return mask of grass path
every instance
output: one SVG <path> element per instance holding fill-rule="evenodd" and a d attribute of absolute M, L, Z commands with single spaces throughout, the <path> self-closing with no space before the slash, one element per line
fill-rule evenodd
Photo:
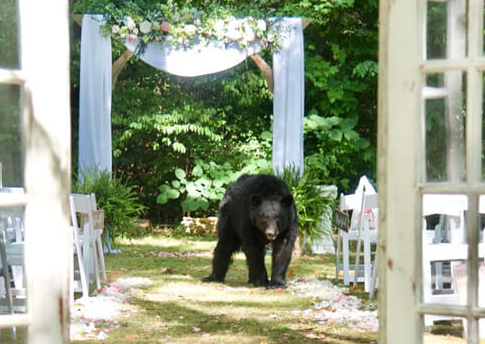
<path fill-rule="evenodd" d="M 136 276 L 151 279 L 152 284 L 132 289 L 128 306 L 131 310 L 117 320 L 119 326 L 108 331 L 103 343 L 110 344 L 146 343 L 155 344 L 280 344 L 288 343 L 306 344 L 329 343 L 333 344 L 356 343 L 377 343 L 377 332 L 356 330 L 336 323 L 320 324 L 304 312 L 314 304 L 313 298 L 297 295 L 291 288 L 284 290 L 267 290 L 263 288 L 252 288 L 247 283 L 247 272 L 243 254 L 236 255 L 224 284 L 202 283 L 201 279 L 210 273 L 212 251 L 216 243 L 215 238 L 200 238 L 172 237 L 157 235 L 119 243 L 122 254 L 106 256 L 109 281 Z M 322 256 L 304 256 L 291 262 L 288 278 L 307 278 L 332 279 L 334 275 L 334 255 Z M 425 343 L 464 343 L 463 339 L 447 336 L 426 336 Z M 72 341 L 79 344 L 102 343 L 99 340 Z M 356 289 L 351 293 L 366 299 L 362 290 Z M 376 305 L 365 299 L 365 304 L 371 307 Z M 266 266 L 270 266 L 270 256 Z"/>
<path fill-rule="evenodd" d="M 216 242 L 214 237 L 209 239 L 178 237 L 168 237 L 159 235 L 128 241 L 122 241 L 120 247 L 122 253 L 118 255 L 106 255 L 109 281 L 136 276 L 150 279 L 154 284 L 137 288 L 131 292 L 130 307 L 132 311 L 128 317 L 120 317 L 118 328 L 109 331 L 104 343 L 134 343 L 247 344 L 300 343 L 304 344 L 321 343 L 371 343 L 376 341 L 377 333 L 352 331 L 337 325 L 322 325 L 303 315 L 303 311 L 312 307 L 312 299 L 296 295 L 289 290 L 271 290 L 250 287 L 247 283 L 247 268 L 242 254 L 237 254 L 226 278 L 226 284 L 202 283 L 200 279 L 210 273 L 212 252 Z M 320 279 L 329 278 L 334 274 L 333 256 L 305 256 L 292 262 L 289 269 L 289 278 L 296 277 L 304 278 L 315 277 Z M 83 340 L 72 343 L 99 343 L 99 340 Z M 268 257 L 267 266 L 271 266 Z"/>

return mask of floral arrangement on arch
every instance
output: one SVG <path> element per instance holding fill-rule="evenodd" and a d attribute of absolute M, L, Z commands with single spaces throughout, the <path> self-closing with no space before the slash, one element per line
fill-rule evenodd
<path fill-rule="evenodd" d="M 102 27 L 103 34 L 126 41 L 138 42 L 135 54 L 142 54 L 149 43 L 167 44 L 173 47 L 190 48 L 196 44 L 207 45 L 214 42 L 221 46 L 226 46 L 234 43 L 243 49 L 248 47 L 251 43 L 258 41 L 263 47 L 274 51 L 279 48 L 282 29 L 277 20 L 261 19 L 252 17 L 236 18 L 227 10 L 220 9 L 210 12 L 188 7 L 178 9 L 176 4 L 169 1 L 165 4 L 160 4 L 156 10 L 144 11 L 132 2 L 128 2 L 123 9 L 112 6 L 105 7 L 104 19 L 105 23 Z"/>

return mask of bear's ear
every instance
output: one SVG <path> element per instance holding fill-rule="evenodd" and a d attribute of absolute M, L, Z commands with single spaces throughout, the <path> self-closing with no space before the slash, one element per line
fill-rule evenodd
<path fill-rule="evenodd" d="M 285 196 L 281 199 L 281 203 L 284 207 L 288 207 L 291 206 L 294 202 L 293 196 L 290 194 Z"/>
<path fill-rule="evenodd" d="M 256 208 L 257 207 L 262 203 L 262 200 L 260 196 L 256 194 L 252 194 L 251 196 L 250 194 L 250 205 L 252 208 Z"/>

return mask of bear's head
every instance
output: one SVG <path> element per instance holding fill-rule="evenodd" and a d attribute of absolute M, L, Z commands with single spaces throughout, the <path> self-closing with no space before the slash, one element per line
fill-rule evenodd
<path fill-rule="evenodd" d="M 251 221 L 265 236 L 270 241 L 275 240 L 278 235 L 288 227 L 290 219 L 290 208 L 294 201 L 292 195 L 281 196 L 263 197 L 254 193 L 250 198 L 250 215 Z"/>

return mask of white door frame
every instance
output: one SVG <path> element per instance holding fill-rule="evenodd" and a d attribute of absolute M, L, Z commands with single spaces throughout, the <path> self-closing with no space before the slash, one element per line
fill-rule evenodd
<path fill-rule="evenodd" d="M 478 326 L 477 317 L 485 317 L 485 308 L 477 306 L 478 272 L 478 196 L 485 194 L 485 184 L 482 178 L 481 146 L 482 142 L 482 84 L 485 61 L 483 50 L 483 0 L 468 0 L 467 37 L 467 57 L 452 57 L 436 60 L 424 60 L 426 7 L 426 0 L 380 0 L 379 52 L 378 157 L 379 221 L 380 234 L 378 247 L 379 253 L 379 343 L 423 343 L 424 314 L 452 315 L 467 318 L 469 325 L 467 331 L 467 343 L 478 343 Z M 422 278 L 422 252 L 421 248 L 422 212 L 421 200 L 424 193 L 443 193 L 466 194 L 468 198 L 467 225 L 467 240 L 469 244 L 467 264 L 468 285 L 466 290 L 469 296 L 466 306 L 423 303 Z M 455 70 L 467 72 L 466 135 L 466 180 L 437 183 L 427 182 L 425 177 L 423 94 L 425 73 L 442 73 Z"/>
<path fill-rule="evenodd" d="M 68 307 L 69 259 L 72 248 L 69 226 L 68 196 L 70 192 L 70 113 L 68 0 L 38 1 L 18 0 L 19 14 L 18 19 L 19 25 L 20 69 L 0 69 L 0 83 L 20 85 L 22 101 L 20 107 L 24 148 L 24 179 L 25 195 L 0 193 L 0 206 L 25 206 L 25 260 L 27 284 L 27 314 L 0 315 L 0 327 L 28 326 L 28 344 L 57 344 L 69 342 L 69 311 Z"/>

